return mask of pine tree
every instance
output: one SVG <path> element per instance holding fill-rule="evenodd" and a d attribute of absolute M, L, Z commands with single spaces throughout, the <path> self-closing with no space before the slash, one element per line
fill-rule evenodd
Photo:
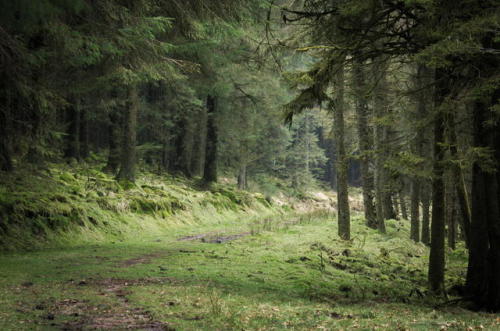
<path fill-rule="evenodd" d="M 364 72 L 363 62 L 359 59 L 355 57 L 353 65 L 353 82 L 355 94 L 355 107 L 357 119 L 357 127 L 360 159 L 361 163 L 361 171 L 363 194 L 363 200 L 366 223 L 370 227 L 376 227 L 377 221 L 375 207 L 373 202 L 374 188 L 374 177 L 370 165 L 372 157 L 370 151 L 373 145 L 373 140 L 372 131 L 369 126 L 370 116 L 370 112 L 368 108 L 368 96 L 366 84 L 366 76 Z"/>
<path fill-rule="evenodd" d="M 337 153 L 336 157 L 337 191 L 337 203 L 338 209 L 337 213 L 338 225 L 338 231 L 339 237 L 345 240 L 350 240 L 350 216 L 347 173 L 348 171 L 348 160 L 345 145 L 345 133 L 344 114 L 345 110 L 344 91 L 344 68 L 340 66 L 335 77 L 334 85 L 336 90 L 333 104 L 334 120 L 334 133 Z"/>

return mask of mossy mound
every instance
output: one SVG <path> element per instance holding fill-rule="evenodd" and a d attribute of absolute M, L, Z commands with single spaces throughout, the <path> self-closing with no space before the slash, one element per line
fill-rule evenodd
<path fill-rule="evenodd" d="M 117 227 L 115 223 L 142 223 L 149 222 L 167 226 L 171 217 L 181 212 L 188 213 L 192 210 L 209 209 L 219 212 L 230 211 L 242 211 L 253 208 L 269 208 L 269 204 L 261 195 L 238 190 L 227 185 L 216 184 L 208 190 L 197 188 L 195 182 L 166 175 L 160 176 L 148 173 L 140 175 L 136 183 L 126 188 L 112 177 L 96 169 L 82 166 L 67 167 L 54 165 L 45 170 L 33 174 L 32 170 L 19 171 L 8 176 L 0 177 L 0 250 L 12 250 L 37 248 L 66 232 L 77 232 L 83 229 L 107 234 L 112 233 L 118 236 L 126 229 Z"/>

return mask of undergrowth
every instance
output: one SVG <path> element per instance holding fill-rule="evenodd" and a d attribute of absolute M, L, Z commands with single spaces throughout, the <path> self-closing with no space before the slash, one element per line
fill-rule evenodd
<path fill-rule="evenodd" d="M 0 251 L 28 250 L 57 245 L 78 244 L 83 242 L 119 240 L 136 235 L 138 231 L 145 233 L 152 233 L 169 228 L 174 225 L 201 222 L 209 222 L 240 213 L 262 212 L 271 214 L 281 212 L 280 208 L 273 206 L 260 194 L 237 190 L 232 185 L 214 184 L 207 188 L 192 180 L 177 178 L 167 175 L 141 174 L 134 185 L 122 184 L 109 175 L 88 166 L 73 167 L 57 165 L 51 165 L 47 169 L 34 172 L 30 168 L 0 178 Z"/>

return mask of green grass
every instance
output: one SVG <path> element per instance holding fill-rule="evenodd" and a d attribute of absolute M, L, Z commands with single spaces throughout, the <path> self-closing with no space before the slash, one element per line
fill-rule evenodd
<path fill-rule="evenodd" d="M 446 299 L 426 294 L 426 270 L 428 248 L 405 239 L 409 236 L 407 222 L 388 221 L 388 235 L 382 235 L 365 227 L 360 217 L 353 217 L 353 241 L 345 242 L 337 239 L 335 222 L 332 215 L 319 211 L 308 215 L 252 216 L 235 213 L 207 224 L 200 223 L 170 228 L 166 231 L 141 235 L 121 241 L 20 254 L 7 254 L 0 257 L 0 330 L 55 330 L 63 328 L 110 329 L 168 327 L 180 330 L 459 330 L 500 330 L 500 316 L 471 312 L 457 306 L 435 307 Z M 465 272 L 465 252 L 462 248 L 448 255 L 447 287 L 462 279 Z M 235 240 L 223 243 L 209 243 L 213 238 L 240 233 L 252 233 Z M 205 240 L 178 241 L 177 238 L 209 232 Z M 416 288 L 424 295 L 409 295 Z"/>
<path fill-rule="evenodd" d="M 59 330 L 63 329 L 210 330 L 494 330 L 500 329 L 499 316 L 470 312 L 456 305 L 441 305 L 447 299 L 434 297 L 426 292 L 427 247 L 409 240 L 408 221 L 387 221 L 388 235 L 382 235 L 364 225 L 364 219 L 355 213 L 352 222 L 352 241 L 338 240 L 335 217 L 327 211 L 304 212 L 324 205 L 303 200 L 297 213 L 287 204 L 280 207 L 271 204 L 260 194 L 237 190 L 229 185 L 219 184 L 206 188 L 197 181 L 142 173 L 135 185 L 122 186 L 111 177 L 85 165 L 74 168 L 53 166 L 34 173 L 28 169 L 0 179 L 0 250 L 5 251 L 0 256 L 0 330 Z M 467 252 L 462 246 L 447 255 L 447 287 L 460 283 L 465 277 Z M 193 235 L 202 235 L 194 240 L 178 240 Z"/>
<path fill-rule="evenodd" d="M 149 234 L 168 231 L 173 228 L 184 225 L 216 223 L 226 219 L 232 219 L 237 215 L 246 218 L 256 214 L 274 215 L 283 213 L 284 209 L 277 206 L 271 206 L 261 194 L 237 190 L 230 185 L 215 184 L 208 188 L 202 186 L 195 180 L 188 180 L 167 175 L 139 174 L 136 184 L 124 188 L 112 177 L 97 170 L 97 166 L 92 167 L 85 165 L 71 167 L 59 165 L 53 165 L 44 170 L 25 169 L 12 174 L 4 174 L 0 179 L 0 251 L 33 250 L 50 247 L 64 247 L 99 242 L 107 242 L 134 238 L 138 233 Z"/>

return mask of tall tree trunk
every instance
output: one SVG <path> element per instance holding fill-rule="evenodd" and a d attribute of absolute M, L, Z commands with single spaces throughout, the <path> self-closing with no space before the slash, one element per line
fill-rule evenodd
<path fill-rule="evenodd" d="M 163 128 L 162 146 L 161 155 L 161 170 L 166 171 L 170 170 L 170 157 L 169 159 L 170 149 L 168 135 L 165 128 Z"/>
<path fill-rule="evenodd" d="M 30 164 L 39 166 L 43 164 L 44 160 L 43 154 L 38 146 L 45 137 L 42 133 L 43 129 L 43 122 L 47 120 L 43 116 L 37 107 L 30 107 L 30 141 L 28 150 L 25 159 Z"/>
<path fill-rule="evenodd" d="M 450 168 L 447 168 L 445 172 L 445 221 L 447 228 L 448 245 L 451 249 L 455 249 L 456 231 L 455 232 L 456 224 L 456 217 L 455 208 L 456 204 L 454 179 Z"/>
<path fill-rule="evenodd" d="M 500 166 L 500 128 L 498 115 L 496 115 L 494 123 L 496 123 L 494 130 L 495 130 L 494 141 L 490 142 L 493 147 L 494 145 L 496 164 L 496 172 L 492 173 L 492 177 L 491 180 L 495 180 L 494 184 L 489 187 L 489 200 L 488 202 L 491 210 L 490 217 L 488 221 L 488 230 L 490 246 L 490 251 L 488 252 L 490 267 L 490 272 L 488 281 L 489 285 L 488 286 L 489 290 L 487 296 L 487 300 L 486 309 L 493 312 L 500 312 L 500 225 L 500 178 L 499 174 Z M 493 97 L 492 104 L 498 106 L 500 98 L 500 89 L 497 89 Z"/>
<path fill-rule="evenodd" d="M 435 293 L 443 293 L 444 289 L 445 246 L 445 216 L 444 195 L 443 168 L 444 150 L 443 145 L 445 141 L 444 137 L 445 125 L 443 110 L 439 108 L 444 101 L 444 97 L 448 94 L 446 86 L 447 82 L 445 81 L 447 77 L 441 70 L 437 70 L 436 77 L 437 86 L 435 91 L 436 95 L 434 127 L 434 151 L 432 187 L 432 213 L 431 236 L 431 245 L 429 261 L 429 274 L 428 272 L 430 290 Z"/>
<path fill-rule="evenodd" d="M 457 233 L 458 228 L 457 225 L 457 217 L 456 200 L 454 199 L 452 203 L 453 203 L 452 207 L 451 208 L 451 216 L 449 220 L 448 227 L 448 247 L 454 250 L 456 249 Z"/>
<path fill-rule="evenodd" d="M 203 179 L 206 183 L 217 182 L 217 155 L 218 135 L 218 131 L 216 122 L 217 110 L 217 101 L 216 97 L 209 95 L 207 98 L 207 109 L 208 113 L 207 126 L 206 151 L 205 156 L 205 165 L 204 170 Z"/>
<path fill-rule="evenodd" d="M 410 233 L 410 237 L 413 241 L 418 242 L 420 241 L 420 181 L 417 177 L 413 177 L 411 181 L 411 190 L 410 213 L 410 219 L 411 224 Z"/>
<path fill-rule="evenodd" d="M 423 190 L 421 191 L 422 211 L 422 230 L 421 239 L 422 243 L 427 244 L 425 245 L 430 245 L 430 219 L 431 191 L 431 187 L 426 181 L 423 185 Z"/>
<path fill-rule="evenodd" d="M 388 196 L 391 198 L 389 199 L 390 201 L 391 206 L 393 206 L 393 211 L 394 209 L 395 216 L 393 219 L 399 220 L 400 219 L 399 214 L 400 216 L 400 211 L 397 196 L 393 196 L 392 194 Z"/>
<path fill-rule="evenodd" d="M 429 69 L 422 65 L 418 65 L 417 68 L 414 85 L 417 91 L 416 96 L 416 108 L 414 114 L 413 112 L 412 120 L 417 123 L 414 140 L 411 147 L 414 154 L 420 157 L 424 157 L 423 149 L 424 147 L 424 137 L 426 133 L 426 127 L 422 120 L 426 118 L 427 114 L 428 98 L 428 89 L 427 84 L 430 79 L 430 74 Z M 411 177 L 411 196 L 410 217 L 411 221 L 410 238 L 416 242 L 420 241 L 420 208 L 419 208 L 421 197 L 421 184 L 422 178 L 416 175 Z"/>
<path fill-rule="evenodd" d="M 186 116 L 178 120 L 176 129 L 178 130 L 176 139 L 173 147 L 171 159 L 174 162 L 171 162 L 171 171 L 175 173 L 179 173 L 183 175 L 188 178 L 192 177 L 191 168 L 191 163 L 194 140 L 194 134 L 192 126 L 192 121 Z"/>
<path fill-rule="evenodd" d="M 459 171 L 459 173 L 454 172 L 454 178 L 458 180 L 455 181 L 455 186 L 460 214 L 459 220 L 461 220 L 461 227 L 467 247 L 468 247 L 469 243 L 470 231 L 471 217 L 470 200 L 467 193 L 465 181 L 462 171 Z"/>
<path fill-rule="evenodd" d="M 378 93 L 384 93 L 379 88 L 375 88 L 375 99 L 374 106 L 375 118 L 374 145 L 376 153 L 375 158 L 375 188 L 376 210 L 376 224 L 368 224 L 369 227 L 378 228 L 382 233 L 386 232 L 385 226 L 384 209 L 384 197 L 386 194 L 384 191 L 384 186 L 386 181 L 385 158 L 385 141 L 386 136 L 385 133 L 386 129 L 380 120 L 385 115 L 385 100 L 383 96 Z M 380 78 L 382 67 L 380 64 L 375 64 L 374 69 L 375 83 L 377 87 L 382 83 Z"/>
<path fill-rule="evenodd" d="M 185 132 L 183 142 L 182 164 L 182 168 L 183 174 L 190 179 L 193 175 L 191 171 L 191 164 L 193 156 L 193 149 L 195 137 L 194 136 L 194 129 L 193 125 L 194 125 L 193 121 L 189 119 L 186 119 L 187 122 L 185 128 Z"/>
<path fill-rule="evenodd" d="M 335 99 L 332 105 L 334 116 L 334 123 L 335 149 L 337 153 L 336 158 L 337 196 L 338 212 L 337 210 L 338 226 L 338 233 L 340 237 L 345 240 L 350 240 L 350 215 L 348 195 L 348 160 L 345 147 L 345 132 L 344 113 L 345 109 L 344 94 L 344 68 L 340 66 L 335 78 Z"/>
<path fill-rule="evenodd" d="M 335 142 L 333 138 L 328 138 L 326 144 L 327 142 L 327 149 L 326 147 L 328 158 L 327 163 L 326 178 L 332 190 L 337 190 L 337 184 L 336 165 L 335 167 L 336 161 L 336 157 L 337 153 L 335 147 Z"/>
<path fill-rule="evenodd" d="M 65 157 L 69 159 L 80 160 L 80 120 L 81 120 L 79 107 L 74 101 L 67 107 L 67 117 L 69 124 L 67 133 L 66 142 Z"/>
<path fill-rule="evenodd" d="M 238 176 L 237 181 L 237 185 L 240 190 L 244 190 L 247 189 L 247 167 L 246 162 L 242 161 L 239 168 Z"/>
<path fill-rule="evenodd" d="M 5 134 L 2 134 L 0 138 L 0 171 L 8 171 L 8 172 L 12 171 L 14 167 L 13 166 L 11 149 L 9 141 Z M 4 122 L 4 119 L 2 119 L 2 115 L 0 115 L 0 126 L 4 127 L 2 122 Z"/>
<path fill-rule="evenodd" d="M 79 135 L 80 145 L 80 156 L 83 160 L 84 159 L 88 158 L 90 154 L 89 139 L 89 117 L 88 110 L 85 108 L 80 104 L 80 128 L 79 132 L 80 136 Z"/>
<path fill-rule="evenodd" d="M 108 154 L 107 163 L 103 171 L 115 175 L 117 174 L 120 163 L 120 133 L 121 119 L 116 109 L 111 109 L 108 118 L 108 147 L 109 149 Z"/>
<path fill-rule="evenodd" d="M 8 138 L 12 136 L 11 109 L 12 105 L 11 98 L 8 91 L 3 88 L 2 85 L 3 93 L 1 94 L 5 94 L 5 100 L 0 100 L 4 102 L 5 106 L 2 110 L 0 107 L 0 171 L 9 171 L 9 172 L 13 170 L 12 154 L 10 138 Z M 0 82 L 0 84 L 4 85 L 4 82 Z"/>
<path fill-rule="evenodd" d="M 456 191 L 456 196 L 458 201 L 458 205 L 461 216 L 459 218 L 461 222 L 461 227 L 465 237 L 466 243 L 468 247 L 468 240 L 470 233 L 469 228 L 470 230 L 471 217 L 470 204 L 465 182 L 464 174 L 459 164 L 456 162 L 458 158 L 457 138 L 456 133 L 456 127 L 454 118 L 449 117 L 447 123 L 449 128 L 448 133 L 449 137 L 450 153 L 451 158 L 455 161 L 451 165 L 451 170 L 453 178 L 453 184 Z"/>
<path fill-rule="evenodd" d="M 406 202 L 403 190 L 400 190 L 398 193 L 399 201 L 401 208 L 401 213 L 402 217 L 404 220 L 408 220 L 408 216 Z"/>
<path fill-rule="evenodd" d="M 498 115 L 490 111 L 490 106 L 498 104 L 500 90 L 497 90 L 491 103 L 476 102 L 474 113 L 474 147 L 489 148 L 495 151 L 493 163 L 494 169 L 477 161 L 473 164 L 472 211 L 469 244 L 469 262 L 467 274 L 467 292 L 473 299 L 478 308 L 484 308 L 489 311 L 496 312 L 500 311 L 500 198 L 499 185 L 500 179 L 498 174 L 500 159 L 500 141 Z"/>
<path fill-rule="evenodd" d="M 356 59 L 355 58 L 353 72 L 355 96 L 355 105 L 357 117 L 357 126 L 358 132 L 359 148 L 361 164 L 362 188 L 363 192 L 364 212 L 367 226 L 374 227 L 377 222 L 375 207 L 373 202 L 374 186 L 374 177 L 372 172 L 370 169 L 370 154 L 373 144 L 373 139 L 368 122 L 369 116 L 368 101 L 366 83 L 366 78 L 364 72 L 363 63 Z"/>
<path fill-rule="evenodd" d="M 395 219 L 396 217 L 391 197 L 391 188 L 389 175 L 388 171 L 385 167 L 389 152 L 388 147 L 390 128 L 384 122 L 384 117 L 389 114 L 387 95 L 388 91 L 388 86 L 386 74 L 387 68 L 386 60 L 382 59 L 374 63 L 372 67 L 373 71 L 373 77 L 375 86 L 374 91 L 375 139 L 375 182 L 377 213 L 377 225 L 381 232 L 385 232 L 385 220 L 390 219 Z"/>
<path fill-rule="evenodd" d="M 120 170 L 118 176 L 119 179 L 123 179 L 131 182 L 135 182 L 136 169 L 137 157 L 136 153 L 137 137 L 137 121 L 139 109 L 139 95 L 138 88 L 134 86 L 135 87 L 129 87 L 128 94 L 127 107 L 124 122 L 123 138 Z"/>
<path fill-rule="evenodd" d="M 483 296 L 487 291 L 487 282 L 484 277 L 488 272 L 487 260 L 486 257 L 489 249 L 488 226 L 488 212 L 486 186 L 488 185 L 486 181 L 485 174 L 477 163 L 475 162 L 473 172 L 472 203 L 473 204 L 472 213 L 472 217 L 469 252 L 469 259 L 467 277 L 467 289 L 470 295 Z"/>
<path fill-rule="evenodd" d="M 369 227 L 377 229 L 382 233 L 386 233 L 384 215 L 383 210 L 383 184 L 381 178 L 381 172 L 384 171 L 380 169 L 381 165 L 380 165 L 379 161 L 376 161 L 375 183 L 376 191 L 375 189 L 376 207 L 376 224 L 372 225 L 368 224 Z M 379 160 L 378 156 L 376 160 Z"/>
<path fill-rule="evenodd" d="M 195 135 L 193 147 L 193 155 L 191 163 L 191 173 L 196 176 L 203 176 L 203 171 L 205 159 L 205 155 L 207 130 L 207 113 L 205 108 L 203 108 L 198 111 L 197 121 L 195 131 Z"/>
<path fill-rule="evenodd" d="M 384 219 L 398 219 L 399 212 L 397 204 L 393 204 L 393 199 L 391 194 L 390 189 L 389 179 L 387 179 L 383 188 L 382 200 L 383 206 Z"/>

